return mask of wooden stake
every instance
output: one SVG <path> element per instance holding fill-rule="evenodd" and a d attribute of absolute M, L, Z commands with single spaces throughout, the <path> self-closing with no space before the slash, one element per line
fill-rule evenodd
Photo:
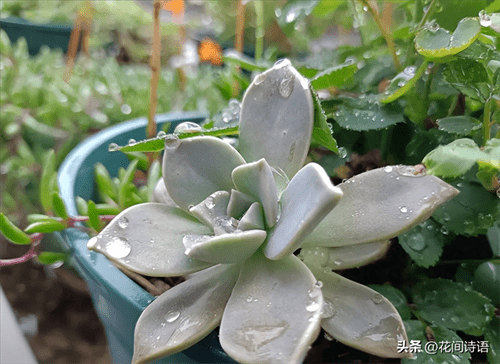
<path fill-rule="evenodd" d="M 160 20 L 159 15 L 162 4 L 160 0 L 155 0 L 154 5 L 153 28 L 153 34 L 152 53 L 150 61 L 150 65 L 152 73 L 150 89 L 150 107 L 146 134 L 147 138 L 151 138 L 155 137 L 157 129 L 155 121 L 155 118 L 157 106 L 157 90 L 160 74 L 161 65 L 160 60 L 161 41 L 160 34 Z"/>

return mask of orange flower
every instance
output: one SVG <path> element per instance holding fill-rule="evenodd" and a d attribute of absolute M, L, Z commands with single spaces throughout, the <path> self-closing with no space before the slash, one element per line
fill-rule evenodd
<path fill-rule="evenodd" d="M 223 62 L 222 59 L 222 50 L 221 46 L 210 38 L 206 38 L 198 45 L 198 51 L 200 62 L 205 62 L 210 63 L 217 66 L 221 66 Z"/>
<path fill-rule="evenodd" d="M 182 0 L 169 0 L 167 1 L 163 1 L 163 9 L 168 11 L 172 13 L 172 15 L 177 16 L 183 15 L 184 11 L 184 1 Z"/>

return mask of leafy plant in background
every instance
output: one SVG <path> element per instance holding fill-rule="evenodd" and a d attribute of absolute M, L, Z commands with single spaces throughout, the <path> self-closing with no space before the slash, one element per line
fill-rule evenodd
<path fill-rule="evenodd" d="M 57 152 L 57 165 L 84 136 L 109 125 L 133 118 L 147 115 L 149 89 L 150 71 L 144 66 L 121 66 L 112 58 L 88 60 L 80 59 L 75 68 L 73 76 L 69 83 L 63 82 L 64 62 L 63 53 L 46 49 L 36 57 L 28 58 L 26 43 L 22 38 L 13 48 L 4 32 L 0 30 L 2 62 L 0 98 L 2 121 L 0 132 L 1 147 L 0 152 L 2 200 L 0 209 L 18 223 L 24 210 L 29 213 L 36 211 L 38 192 L 39 165 L 47 149 L 54 148 Z M 178 81 L 174 72 L 164 71 L 159 82 L 159 99 L 158 112 L 162 113 L 173 109 L 198 110 L 211 114 L 218 112 L 226 102 L 215 86 L 213 73 L 201 70 L 188 76 L 185 93 L 179 91 Z"/>

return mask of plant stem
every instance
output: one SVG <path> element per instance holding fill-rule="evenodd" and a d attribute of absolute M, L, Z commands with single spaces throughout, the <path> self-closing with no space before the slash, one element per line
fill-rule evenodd
<path fill-rule="evenodd" d="M 34 241 L 31 246 L 28 252 L 21 256 L 16 258 L 10 259 L 0 259 L 0 267 L 5 266 L 14 265 L 26 262 L 35 257 L 38 255 L 35 251 L 35 249 L 38 245 L 41 239 L 42 235 L 42 234 L 33 234 L 31 237 L 33 241 L 33 236 L 36 235 L 38 238 L 38 240 Z"/>
<path fill-rule="evenodd" d="M 255 61 L 261 60 L 263 52 L 263 44 L 265 32 L 264 25 L 264 5 L 262 0 L 254 0 L 256 16 L 256 24 L 255 35 L 256 39 L 255 52 Z"/>
<path fill-rule="evenodd" d="M 486 143 L 490 138 L 490 128 L 491 108 L 491 104 L 493 101 L 492 97 L 491 99 L 490 97 L 486 102 L 485 104 L 483 118 L 483 136 L 484 134 L 483 147 Z"/>
<path fill-rule="evenodd" d="M 427 10 L 420 21 L 415 30 L 416 34 L 425 24 L 432 13 L 433 13 L 437 3 L 437 0 L 432 0 L 431 4 L 428 6 Z M 406 53 L 406 61 L 404 65 L 409 66 L 412 58 L 408 55 L 413 54 L 414 50 L 412 51 L 413 46 L 413 42 L 410 42 Z M 417 4 L 418 7 L 421 4 Z"/>
<path fill-rule="evenodd" d="M 378 12 L 371 4 L 368 0 L 359 0 L 363 5 L 369 11 L 373 18 L 382 35 L 386 41 L 388 47 L 391 53 L 395 66 L 398 71 L 403 71 L 397 55 L 395 46 L 393 38 L 390 29 L 386 29 L 379 16 Z"/>
<path fill-rule="evenodd" d="M 150 63 L 150 67 L 152 72 L 150 90 L 150 105 L 146 135 L 147 138 L 153 138 L 156 134 L 156 127 L 155 118 L 157 106 L 157 90 L 160 74 L 160 49 L 161 45 L 160 30 L 160 23 L 159 16 L 161 5 L 161 0 L 155 0 L 154 5 L 153 30 L 153 36 L 152 53 Z"/>
<path fill-rule="evenodd" d="M 235 49 L 242 54 L 243 50 L 244 27 L 245 25 L 245 8 L 246 8 L 245 4 L 243 4 L 242 0 L 238 0 L 237 7 L 237 17 L 236 21 L 235 40 Z"/>

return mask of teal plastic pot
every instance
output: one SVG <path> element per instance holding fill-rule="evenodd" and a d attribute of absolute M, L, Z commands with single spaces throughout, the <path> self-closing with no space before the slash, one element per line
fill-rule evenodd
<path fill-rule="evenodd" d="M 61 48 L 65 54 L 67 52 L 72 26 L 57 24 L 37 24 L 24 19 L 13 17 L 3 19 L 0 19 L 0 26 L 7 34 L 11 42 L 12 43 L 16 42 L 18 38 L 23 37 L 27 40 L 28 50 L 30 55 L 36 55 L 44 44 L 50 48 Z"/>
<path fill-rule="evenodd" d="M 71 255 L 69 264 L 73 266 L 87 283 L 97 313 L 105 328 L 109 346 L 114 363 L 119 364 L 130 363 L 133 355 L 133 339 L 135 325 L 141 313 L 155 298 L 115 267 L 103 255 L 87 250 L 88 235 L 77 229 L 68 229 L 60 233 L 59 238 Z M 141 118 L 122 123 L 104 130 L 82 142 L 65 159 L 59 170 L 58 182 L 61 194 L 69 213 L 73 215 L 77 214 L 75 198 L 79 196 L 87 200 L 94 197 L 94 166 L 98 161 L 105 165 L 112 176 L 116 176 L 119 168 L 128 166 L 128 159 L 122 152 L 108 152 L 109 143 L 125 144 L 131 139 L 141 140 L 145 138 L 146 118 Z M 217 329 L 197 344 L 182 352 L 153 363 L 234 363 L 220 347 Z M 202 122 L 206 116 L 193 112 L 179 112 L 157 116 L 157 122 L 160 127 L 170 121 L 172 129 L 181 122 L 187 121 Z"/>

